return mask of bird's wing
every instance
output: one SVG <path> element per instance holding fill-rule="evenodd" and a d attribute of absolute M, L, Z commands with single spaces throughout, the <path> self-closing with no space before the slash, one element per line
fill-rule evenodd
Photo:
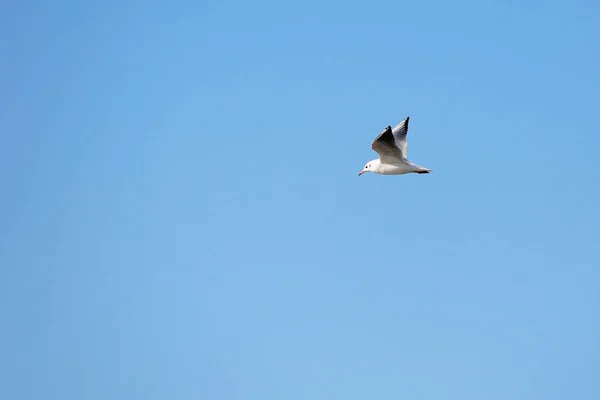
<path fill-rule="evenodd" d="M 404 159 L 408 158 L 407 157 L 407 137 L 409 121 L 410 117 L 407 117 L 401 122 L 392 129 L 392 132 L 397 146 L 400 150 Z"/>
<path fill-rule="evenodd" d="M 407 149 L 406 137 L 408 129 L 409 116 L 393 129 L 389 126 L 384 129 L 380 134 L 372 143 L 372 149 L 379 154 L 381 162 L 386 163 L 396 163 L 405 160 Z"/>
<path fill-rule="evenodd" d="M 378 153 L 382 163 L 390 164 L 388 163 L 396 163 L 402 160 L 402 154 L 400 150 L 396 145 L 391 126 L 387 126 L 385 130 L 381 132 L 379 136 L 373 141 L 371 146 L 374 151 Z"/>

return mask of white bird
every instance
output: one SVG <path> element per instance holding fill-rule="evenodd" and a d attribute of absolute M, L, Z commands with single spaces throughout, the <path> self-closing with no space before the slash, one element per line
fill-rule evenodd
<path fill-rule="evenodd" d="M 379 159 L 375 159 L 367 163 L 359 174 L 359 176 L 366 172 L 371 172 L 386 175 L 398 175 L 410 173 L 425 174 L 434 171 L 413 163 L 407 159 L 407 142 L 406 138 L 408 130 L 409 117 L 407 117 L 395 127 L 392 129 L 389 124 L 372 143 L 371 148 L 379 154 Z"/>

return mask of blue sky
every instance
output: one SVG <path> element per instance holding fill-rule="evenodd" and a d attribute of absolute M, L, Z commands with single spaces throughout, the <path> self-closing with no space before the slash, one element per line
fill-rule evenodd
<path fill-rule="evenodd" d="M 110 1 L 86 4 L 69 0 L 60 2 L 4 2 L 0 7 L 0 227 L 0 397 L 8 399 L 345 399 L 549 399 L 600 399 L 599 185 L 597 156 L 600 89 L 600 5 L 594 1 L 511 0 L 394 2 L 222 2 Z M 356 176 L 366 162 L 376 157 L 369 144 L 385 126 L 397 123 L 410 115 L 409 159 L 436 171 L 430 175 Z"/>

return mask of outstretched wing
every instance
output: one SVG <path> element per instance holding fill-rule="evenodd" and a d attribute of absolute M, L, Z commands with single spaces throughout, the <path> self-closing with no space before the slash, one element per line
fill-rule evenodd
<path fill-rule="evenodd" d="M 408 117 L 392 129 L 389 124 L 372 143 L 372 149 L 378 153 L 382 162 L 385 163 L 396 163 L 402 161 L 406 158 L 407 148 L 406 136 L 407 136 L 409 117 Z"/>
<path fill-rule="evenodd" d="M 404 159 L 408 158 L 407 157 L 407 137 L 409 121 L 410 117 L 407 117 L 401 122 L 392 129 L 392 131 L 396 144 L 400 150 Z"/>

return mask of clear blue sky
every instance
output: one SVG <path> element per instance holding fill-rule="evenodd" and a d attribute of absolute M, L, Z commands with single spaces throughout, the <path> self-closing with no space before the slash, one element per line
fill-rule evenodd
<path fill-rule="evenodd" d="M 0 398 L 76 400 L 187 399 L 225 400 L 368 399 L 552 400 L 600 398 L 600 169 L 598 165 L 600 84 L 600 6 L 597 1 L 485 0 L 460 1 L 280 2 L 107 1 L 90 4 L 71 0 L 62 2 L 10 1 L 0 5 Z M 410 115 L 409 158 L 436 171 L 428 175 L 357 177 L 365 162 L 376 157 L 369 144 L 385 126 L 397 123 Z"/>

